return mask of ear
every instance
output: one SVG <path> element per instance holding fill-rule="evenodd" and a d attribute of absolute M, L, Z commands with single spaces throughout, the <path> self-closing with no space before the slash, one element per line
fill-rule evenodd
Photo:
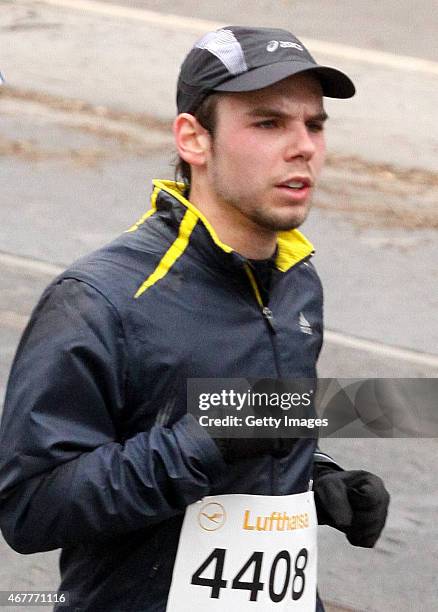
<path fill-rule="evenodd" d="M 177 116 L 173 124 L 173 132 L 178 153 L 182 159 L 191 165 L 197 166 L 201 166 L 205 164 L 207 158 L 207 154 L 210 150 L 211 144 L 211 137 L 207 130 L 201 126 L 201 125 L 193 115 L 186 113 L 182 113 Z"/>

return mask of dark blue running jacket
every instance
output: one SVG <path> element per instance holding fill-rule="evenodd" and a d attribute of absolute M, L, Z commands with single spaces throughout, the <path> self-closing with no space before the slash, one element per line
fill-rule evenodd
<path fill-rule="evenodd" d="M 60 590 L 69 592 L 73 603 L 63 610 L 164 612 L 185 507 L 207 495 L 230 493 L 282 495 L 306 491 L 311 477 L 316 441 L 302 438 L 283 457 L 267 455 L 226 466 L 214 442 L 185 411 L 185 378 L 195 377 L 313 378 L 322 340 L 322 293 L 319 278 L 309 261 L 313 247 L 298 230 L 280 233 L 268 304 L 264 302 L 252 264 L 222 242 L 202 214 L 168 181 L 154 181 L 151 210 L 117 240 L 73 264 L 46 289 L 33 313 L 19 345 L 8 384 L 0 438 L 0 527 L 6 540 L 17 552 L 32 553 L 62 548 L 60 564 L 62 580 Z"/>

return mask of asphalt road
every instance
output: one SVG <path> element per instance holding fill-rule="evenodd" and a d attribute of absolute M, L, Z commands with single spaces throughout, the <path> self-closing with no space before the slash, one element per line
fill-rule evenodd
<path fill-rule="evenodd" d="M 422 0 L 418 2 L 407 0 L 372 0 L 352 2 L 348 0 L 307 0 L 303 2 L 296 2 L 292 0 L 258 0 L 250 3 L 246 0 L 235 0 L 232 4 L 193 0 L 130 0 L 126 1 L 102 0 L 106 3 L 140 8 L 167 13 L 219 21 L 228 24 L 246 24 L 290 29 L 299 36 L 306 37 L 349 45 L 438 61 L 438 51 L 436 43 L 436 33 L 438 29 L 438 2 L 434 0 Z"/>
<path fill-rule="evenodd" d="M 58 269 L 126 229 L 146 209 L 151 177 L 172 174 L 172 152 L 169 123 L 173 113 L 173 85 L 179 60 L 199 33 L 199 22 L 183 28 L 148 23 L 133 17 L 115 18 L 100 12 L 66 9 L 35 2 L 0 2 L 1 69 L 8 77 L 8 87 L 0 93 L 0 371 L 0 393 L 4 392 L 7 374 L 21 331 L 39 294 Z M 360 86 L 354 103 L 330 103 L 329 140 L 331 155 L 316 198 L 314 210 L 304 230 L 317 247 L 315 262 L 325 283 L 327 339 L 320 362 L 320 375 L 343 377 L 436 377 L 438 372 L 437 269 L 438 136 L 434 112 L 438 99 L 438 75 L 380 64 L 327 54 L 323 61 L 331 60 L 352 74 Z M 433 610 L 437 599 L 438 528 L 435 519 L 438 508 L 433 460 L 437 449 L 436 439 L 418 440 L 325 440 L 323 444 L 345 467 L 370 469 L 383 476 L 392 495 L 391 510 L 384 536 L 374 551 L 354 550 L 339 533 L 321 529 L 320 584 L 325 598 L 356 610 L 386 611 L 391 607 L 401 611 Z M 436 60 L 434 2 L 387 2 L 348 3 L 344 2 L 257 2 L 251 11 L 251 23 L 299 23 L 299 33 L 310 38 Z M 55 589 L 57 552 L 23 558 L 1 544 L 0 589 Z M 207 3 L 126 2 L 121 5 L 224 22 L 246 20 L 247 3 L 236 2 L 232 9 Z"/>

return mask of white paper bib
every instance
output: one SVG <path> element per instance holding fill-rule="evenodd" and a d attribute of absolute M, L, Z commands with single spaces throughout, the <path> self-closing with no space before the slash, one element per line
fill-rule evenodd
<path fill-rule="evenodd" d="M 166 612 L 202 612 L 227 611 L 252 612 L 285 611 L 314 612 L 316 603 L 317 541 L 317 520 L 313 492 L 286 496 L 228 495 L 208 497 L 187 507 L 182 527 Z"/>

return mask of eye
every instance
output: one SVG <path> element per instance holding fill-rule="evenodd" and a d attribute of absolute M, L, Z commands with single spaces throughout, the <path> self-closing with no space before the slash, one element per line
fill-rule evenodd
<path fill-rule="evenodd" d="M 259 127 L 263 129 L 270 129 L 278 127 L 278 120 L 274 119 L 266 119 L 255 123 L 256 127 Z"/>
<path fill-rule="evenodd" d="M 324 124 L 321 122 L 311 122 L 307 124 L 307 127 L 310 132 L 315 133 L 322 132 L 324 129 Z"/>

